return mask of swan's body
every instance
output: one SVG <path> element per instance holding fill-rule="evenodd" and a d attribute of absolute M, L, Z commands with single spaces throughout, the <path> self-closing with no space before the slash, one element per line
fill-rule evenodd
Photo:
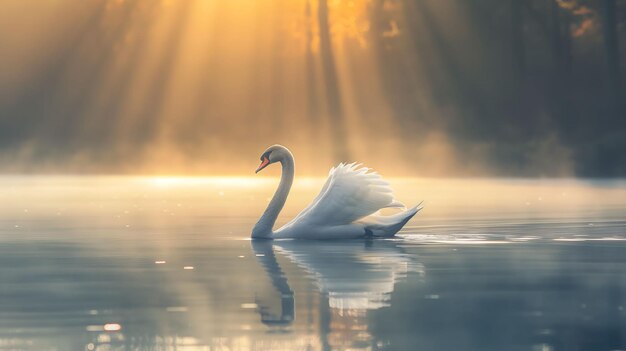
<path fill-rule="evenodd" d="M 320 193 L 309 206 L 288 223 L 276 231 L 272 230 L 278 216 L 284 205 L 293 182 L 295 166 L 293 156 L 288 149 L 280 145 L 274 145 L 266 150 L 261 158 L 262 162 L 257 172 L 272 163 L 280 162 L 282 166 L 282 174 L 279 186 L 267 208 L 253 229 L 252 238 L 291 238 L 314 239 L 344 239 L 370 236 L 383 237 L 390 237 L 396 234 L 421 208 L 417 206 L 407 210 L 403 204 L 396 200 L 389 185 L 381 176 L 367 168 L 354 164 L 341 164 L 331 169 L 329 176 Z M 382 208 L 402 208 L 402 212 L 389 216 L 383 216 L 377 213 Z"/>

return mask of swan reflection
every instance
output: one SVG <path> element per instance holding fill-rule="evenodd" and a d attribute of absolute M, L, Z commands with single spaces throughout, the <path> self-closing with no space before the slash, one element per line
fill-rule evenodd
<path fill-rule="evenodd" d="M 252 247 L 258 260 L 270 277 L 273 287 L 279 292 L 281 299 L 281 310 L 280 314 L 272 314 L 269 308 L 257 300 L 258 309 L 261 316 L 261 322 L 267 325 L 288 325 L 292 323 L 295 318 L 295 305 L 294 294 L 287 281 L 286 277 L 277 260 L 271 242 L 267 241 L 252 241 Z"/>
<path fill-rule="evenodd" d="M 259 309 L 263 322 L 268 324 L 277 323 L 287 324 L 295 319 L 294 302 L 294 294 L 289 285 L 287 277 L 277 260 L 276 254 L 285 257 L 294 264 L 310 278 L 331 311 L 342 315 L 349 314 L 360 314 L 366 311 L 388 306 L 396 283 L 406 278 L 408 272 L 424 275 L 424 267 L 408 255 L 393 241 L 380 240 L 361 242 L 348 241 L 344 242 L 332 242 L 314 241 L 306 242 L 290 241 L 253 241 L 252 246 L 259 262 L 267 273 L 274 287 L 281 296 L 282 306 L 280 316 L 270 316 L 264 308 Z"/>

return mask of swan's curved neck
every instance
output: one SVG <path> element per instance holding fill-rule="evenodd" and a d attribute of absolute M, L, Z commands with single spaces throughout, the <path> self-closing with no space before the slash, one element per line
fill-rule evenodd
<path fill-rule="evenodd" d="M 252 234 L 252 238 L 271 238 L 273 233 L 272 230 L 277 218 L 285 203 L 294 179 L 294 171 L 295 167 L 293 158 L 289 153 L 280 161 L 283 169 L 279 186 L 265 211 L 253 229 Z"/>

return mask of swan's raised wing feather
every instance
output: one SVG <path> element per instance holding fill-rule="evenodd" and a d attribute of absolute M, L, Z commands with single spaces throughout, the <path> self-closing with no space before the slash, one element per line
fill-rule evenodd
<path fill-rule="evenodd" d="M 312 203 L 287 225 L 300 223 L 324 225 L 339 225 L 351 223 L 359 219 L 372 214 L 383 208 L 392 207 L 405 207 L 402 203 L 395 200 L 389 184 L 378 174 L 365 167 L 355 164 L 342 164 L 330 170 L 328 178 L 321 192 Z"/>

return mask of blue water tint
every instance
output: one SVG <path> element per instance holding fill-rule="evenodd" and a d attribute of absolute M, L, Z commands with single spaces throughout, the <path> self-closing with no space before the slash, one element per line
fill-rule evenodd
<path fill-rule="evenodd" d="M 426 350 L 625 350 L 626 342 L 626 187 L 623 182 L 601 183 L 577 181 L 399 180 L 394 183 L 401 201 L 427 200 L 425 210 L 394 239 L 342 241 L 250 241 L 248 232 L 275 187 L 274 180 L 231 182 L 222 179 L 158 180 L 131 178 L 12 178 L 0 179 L 0 350 Z M 283 221 L 314 196 L 318 180 L 294 187 Z"/>

